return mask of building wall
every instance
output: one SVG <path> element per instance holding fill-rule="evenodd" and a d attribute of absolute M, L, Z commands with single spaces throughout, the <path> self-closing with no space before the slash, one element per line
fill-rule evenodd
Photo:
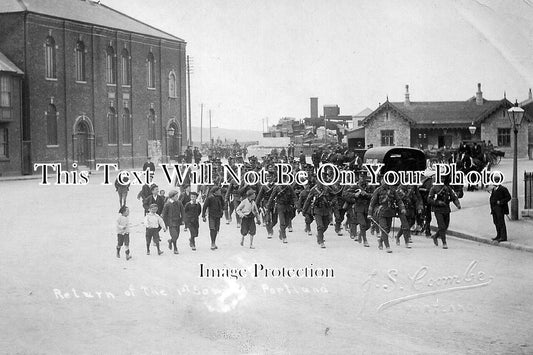
<path fill-rule="evenodd" d="M 409 123 L 394 112 L 390 110 L 384 110 L 371 120 L 367 124 L 365 128 L 365 144 L 367 145 L 371 144 L 375 147 L 381 146 L 381 130 L 394 130 L 394 146 L 410 146 L 410 136 L 411 132 Z M 388 120 L 387 117 L 387 111 L 388 113 Z"/>
<path fill-rule="evenodd" d="M 8 132 L 8 157 L 6 158 L 0 157 L 0 176 L 13 175 L 18 175 L 21 173 L 22 161 L 22 150 L 22 120 L 21 91 L 22 77 L 0 72 L 0 75 L 6 75 L 11 76 L 12 88 L 11 94 L 12 118 L 10 121 L 2 121 L 0 118 L 0 128 L 7 128 Z"/>
<path fill-rule="evenodd" d="M 54 162 L 70 167 L 77 158 L 74 140 L 75 121 L 81 116 L 88 116 L 94 128 L 94 138 L 92 145 L 94 164 L 105 162 L 118 162 L 121 167 L 139 167 L 147 159 L 148 115 L 151 108 L 156 112 L 156 137 L 160 142 L 164 160 L 167 152 L 167 127 L 169 119 L 174 119 L 182 125 L 183 142 L 186 142 L 185 75 L 185 44 L 121 31 L 117 31 L 34 14 L 27 14 L 26 31 L 26 45 L 27 61 L 24 61 L 24 37 L 21 33 L 23 14 L 2 15 L 0 17 L 0 27 L 3 35 L 0 41 L 0 50 L 25 72 L 27 113 L 31 133 L 32 159 L 33 163 Z M 56 56 L 57 80 L 45 79 L 45 40 L 50 33 L 56 42 Z M 55 105 L 58 113 L 58 146 L 47 146 L 46 118 L 44 114 L 50 102 Z M 75 49 L 78 39 L 85 43 L 86 82 L 76 82 Z M 115 50 L 117 75 L 115 85 L 106 84 L 106 48 L 111 44 Z M 121 53 L 123 48 L 127 49 L 131 57 L 131 86 L 122 86 L 121 81 Z M 108 137 L 108 115 L 109 107 L 116 109 L 118 128 L 118 144 L 110 144 Z M 123 119 L 124 106 L 128 108 L 132 117 L 132 144 L 124 144 Z M 155 59 L 155 89 L 147 88 L 147 56 L 151 50 Z M 171 69 L 175 71 L 178 90 L 177 98 L 169 98 L 168 80 Z"/>
<path fill-rule="evenodd" d="M 514 153 L 513 151 L 514 143 L 514 133 L 511 129 L 511 143 L 509 147 L 497 147 L 498 138 L 497 140 L 498 128 L 511 128 L 511 126 L 509 119 L 506 114 L 504 109 L 500 109 L 485 120 L 481 125 L 481 140 L 490 141 L 492 142 L 496 149 L 504 151 L 506 158 L 512 158 Z M 528 158 L 528 137 L 529 125 L 525 120 L 518 132 L 517 150 L 518 158 Z"/>

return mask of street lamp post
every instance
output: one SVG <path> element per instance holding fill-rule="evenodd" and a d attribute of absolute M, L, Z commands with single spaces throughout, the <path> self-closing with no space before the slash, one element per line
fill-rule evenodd
<path fill-rule="evenodd" d="M 517 174 L 517 139 L 518 131 L 522 122 L 524 114 L 524 110 L 518 106 L 518 102 L 516 101 L 514 106 L 507 111 L 509 119 L 511 123 L 512 129 L 514 133 L 514 139 L 513 174 L 512 187 L 511 210 L 511 220 L 518 220 L 518 209 Z"/>

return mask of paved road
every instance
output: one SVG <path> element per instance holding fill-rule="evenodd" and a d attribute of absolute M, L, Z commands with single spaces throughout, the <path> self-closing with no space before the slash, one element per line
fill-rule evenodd
<path fill-rule="evenodd" d="M 449 240 L 449 250 L 437 249 L 425 237 L 416 237 L 413 250 L 394 246 L 392 255 L 376 249 L 376 240 L 371 239 L 371 248 L 365 248 L 344 236 L 338 237 L 329 229 L 326 234 L 327 249 L 319 249 L 314 238 L 304 235 L 300 216 L 295 222 L 295 232 L 289 234 L 289 243 L 283 246 L 278 239 L 267 239 L 263 227 L 259 228 L 255 251 L 240 246 L 236 225 L 222 226 L 218 251 L 210 251 L 206 225 L 202 223 L 197 252 L 190 251 L 182 234 L 179 241 L 180 254 L 145 255 L 142 227 L 132 233 L 133 260 L 114 257 L 116 239 L 114 225 L 118 203 L 113 186 L 101 186 L 102 176 L 92 176 L 88 186 L 39 186 L 35 180 L 0 183 L 1 204 L 0 247 L 4 254 L 0 257 L 1 353 L 89 353 L 96 354 L 165 353 L 249 353 L 294 354 L 398 353 L 402 354 L 487 353 L 533 353 L 532 333 L 533 258 L 531 254 L 455 239 Z M 252 268 L 255 263 L 268 268 L 332 268 L 335 278 L 255 278 L 250 275 L 240 279 L 217 278 L 213 279 L 199 278 L 199 263 L 212 268 Z M 133 198 L 139 188 L 133 188 L 128 200 L 132 210 L 131 221 L 135 223 L 142 219 L 141 203 Z"/>

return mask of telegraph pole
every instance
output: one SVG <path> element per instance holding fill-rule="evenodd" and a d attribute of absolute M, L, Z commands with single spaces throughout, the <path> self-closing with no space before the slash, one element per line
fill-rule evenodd
<path fill-rule="evenodd" d="M 188 140 L 188 145 L 192 145 L 192 130 L 191 109 L 191 105 L 190 84 L 190 69 L 189 56 L 188 54 L 186 58 L 187 62 L 187 81 L 188 89 L 187 87 L 188 97 L 188 108 L 189 106 L 188 114 L 188 131 L 189 129 L 188 135 L 189 139 Z"/>
<path fill-rule="evenodd" d="M 325 112 L 324 115 L 324 143 L 327 143 L 327 116 Z"/>
<path fill-rule="evenodd" d="M 201 105 L 201 119 L 200 136 L 200 146 L 202 146 L 203 142 L 203 102 Z"/>
<path fill-rule="evenodd" d="M 212 146 L 212 123 L 211 114 L 211 110 L 209 110 L 209 134 L 210 142 L 210 146 Z"/>

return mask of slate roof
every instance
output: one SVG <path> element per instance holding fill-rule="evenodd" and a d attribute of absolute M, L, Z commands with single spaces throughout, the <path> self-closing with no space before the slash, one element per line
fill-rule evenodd
<path fill-rule="evenodd" d="M 0 72 L 7 72 L 14 73 L 22 75 L 23 71 L 21 70 L 12 62 L 1 52 L 0 53 Z"/>
<path fill-rule="evenodd" d="M 59 18 L 121 30 L 142 34 L 174 41 L 184 42 L 182 39 L 146 24 L 96 1 L 88 0 L 0 0 L 0 13 L 29 12 Z"/>
<path fill-rule="evenodd" d="M 444 101 L 410 102 L 409 106 L 401 102 L 386 102 L 364 119 L 363 124 L 366 124 L 378 114 L 384 110 L 390 109 L 396 112 L 413 126 L 418 127 L 448 126 L 459 127 L 468 127 L 471 123 L 478 124 L 482 122 L 494 112 L 502 107 L 509 108 L 513 105 L 506 99 L 490 101 L 484 99 L 482 105 L 476 105 L 475 97 L 465 101 Z"/>
<path fill-rule="evenodd" d="M 525 117 L 533 118 L 533 102 L 531 102 L 529 103 L 522 106 L 521 106 L 523 110 L 524 108 L 525 113 Z"/>

